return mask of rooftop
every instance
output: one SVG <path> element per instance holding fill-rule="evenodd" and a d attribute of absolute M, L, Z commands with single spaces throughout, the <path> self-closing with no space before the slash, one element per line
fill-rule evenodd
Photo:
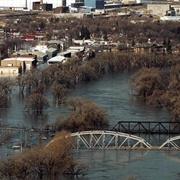
<path fill-rule="evenodd" d="M 66 59 L 64 56 L 56 56 L 52 58 L 47 61 L 48 62 L 61 62 Z"/>
<path fill-rule="evenodd" d="M 14 58 L 6 58 L 1 61 L 31 61 L 31 62 L 36 60 L 34 58 L 20 57 L 16 57 Z"/>

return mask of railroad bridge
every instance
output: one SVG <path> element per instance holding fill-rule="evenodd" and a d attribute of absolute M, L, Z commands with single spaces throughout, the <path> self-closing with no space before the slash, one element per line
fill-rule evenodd
<path fill-rule="evenodd" d="M 164 122 L 158 121 L 124 121 L 120 121 L 110 130 L 131 134 L 143 134 L 141 133 L 148 134 L 180 134 L 180 122 L 172 122 L 162 121 Z"/>
<path fill-rule="evenodd" d="M 180 122 L 154 121 L 120 121 L 109 131 L 102 131 L 98 130 L 92 131 L 85 131 L 73 133 L 69 136 L 73 137 L 75 144 L 71 142 L 74 148 L 78 149 L 81 148 L 86 148 L 91 149 L 95 148 L 106 149 L 171 149 L 180 149 Z M 138 136 L 135 136 L 135 134 L 147 134 L 151 135 L 156 134 L 160 134 L 177 135 L 174 137 L 168 138 L 162 145 L 158 146 L 153 146 L 150 144 L 144 139 Z"/>
<path fill-rule="evenodd" d="M 90 149 L 157 149 L 171 149 L 180 150 L 180 122 L 159 122 L 149 121 L 145 122 L 135 121 L 120 121 L 110 130 L 100 130 L 84 131 L 72 133 L 66 137 L 70 142 L 75 149 L 85 148 Z M 167 139 L 164 143 L 159 146 L 154 146 L 141 137 L 134 134 L 142 134 L 140 133 L 150 134 L 148 135 L 155 134 L 172 134 L 176 136 Z M 1 130 L 5 129 L 9 131 L 30 132 L 42 133 L 43 130 L 36 129 L 32 129 L 16 127 L 11 127 L 1 126 Z M 53 138 L 48 144 L 53 142 L 54 140 Z M 49 132 L 49 129 L 46 131 Z"/>

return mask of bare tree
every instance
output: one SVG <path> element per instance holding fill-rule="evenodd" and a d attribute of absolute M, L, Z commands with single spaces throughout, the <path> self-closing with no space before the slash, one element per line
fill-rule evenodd
<path fill-rule="evenodd" d="M 8 105 L 8 100 L 13 88 L 15 84 L 15 83 L 14 81 L 7 78 L 3 78 L 1 79 L 0 80 L 0 107 L 4 107 Z"/>
<path fill-rule="evenodd" d="M 154 90 L 157 89 L 162 89 L 162 87 L 163 77 L 161 75 L 159 70 L 154 68 L 142 68 L 132 77 L 130 81 L 130 85 L 133 90 L 136 94 L 145 98 L 149 97 L 148 96 L 152 95 Z"/>
<path fill-rule="evenodd" d="M 34 112 L 38 114 L 40 113 L 41 114 L 43 110 L 48 108 L 49 106 L 49 104 L 47 98 L 43 95 L 38 93 L 34 93 L 30 95 L 29 96 L 26 102 L 25 106 L 25 110 L 32 112 Z"/>
<path fill-rule="evenodd" d="M 56 125 L 56 129 L 61 130 L 67 130 L 73 132 L 75 131 L 86 130 L 100 129 L 107 128 L 108 124 L 108 118 L 106 113 L 104 109 L 100 108 L 96 103 L 92 102 L 89 100 L 81 98 L 73 98 L 68 101 L 69 106 L 71 107 L 71 111 L 69 113 L 67 118 L 66 119 L 62 119 L 62 118 L 58 120 L 58 117 L 55 124 Z M 57 121 L 61 120 L 60 121 L 60 122 Z"/>
<path fill-rule="evenodd" d="M 51 88 L 52 93 L 56 101 L 56 105 L 59 105 L 57 104 L 65 102 L 67 96 L 69 92 L 69 91 L 66 87 L 65 85 L 60 84 L 55 81 L 52 85 Z"/>

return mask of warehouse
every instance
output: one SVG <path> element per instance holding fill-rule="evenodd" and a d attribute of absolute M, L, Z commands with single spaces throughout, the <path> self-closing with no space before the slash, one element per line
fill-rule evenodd
<path fill-rule="evenodd" d="M 1 11 L 3 9 L 21 10 L 25 9 L 32 10 L 33 4 L 33 2 L 38 2 L 43 3 L 43 0 L 15 0 L 17 1 L 13 0 L 0 0 L 0 7 Z M 54 5 L 53 6 L 53 8 L 60 7 L 62 7 L 63 0 L 45 0 L 44 4 L 45 3 Z"/>

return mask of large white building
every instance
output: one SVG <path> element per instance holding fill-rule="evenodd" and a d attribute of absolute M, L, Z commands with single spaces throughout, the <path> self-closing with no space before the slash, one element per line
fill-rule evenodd
<path fill-rule="evenodd" d="M 32 10 L 33 4 L 33 2 L 40 2 L 40 1 L 44 3 L 46 3 L 53 4 L 53 8 L 60 7 L 62 6 L 62 1 L 64 0 L 0 0 L 0 9 L 10 9 L 8 8 L 16 9 L 20 9 L 27 8 L 28 10 Z"/>

